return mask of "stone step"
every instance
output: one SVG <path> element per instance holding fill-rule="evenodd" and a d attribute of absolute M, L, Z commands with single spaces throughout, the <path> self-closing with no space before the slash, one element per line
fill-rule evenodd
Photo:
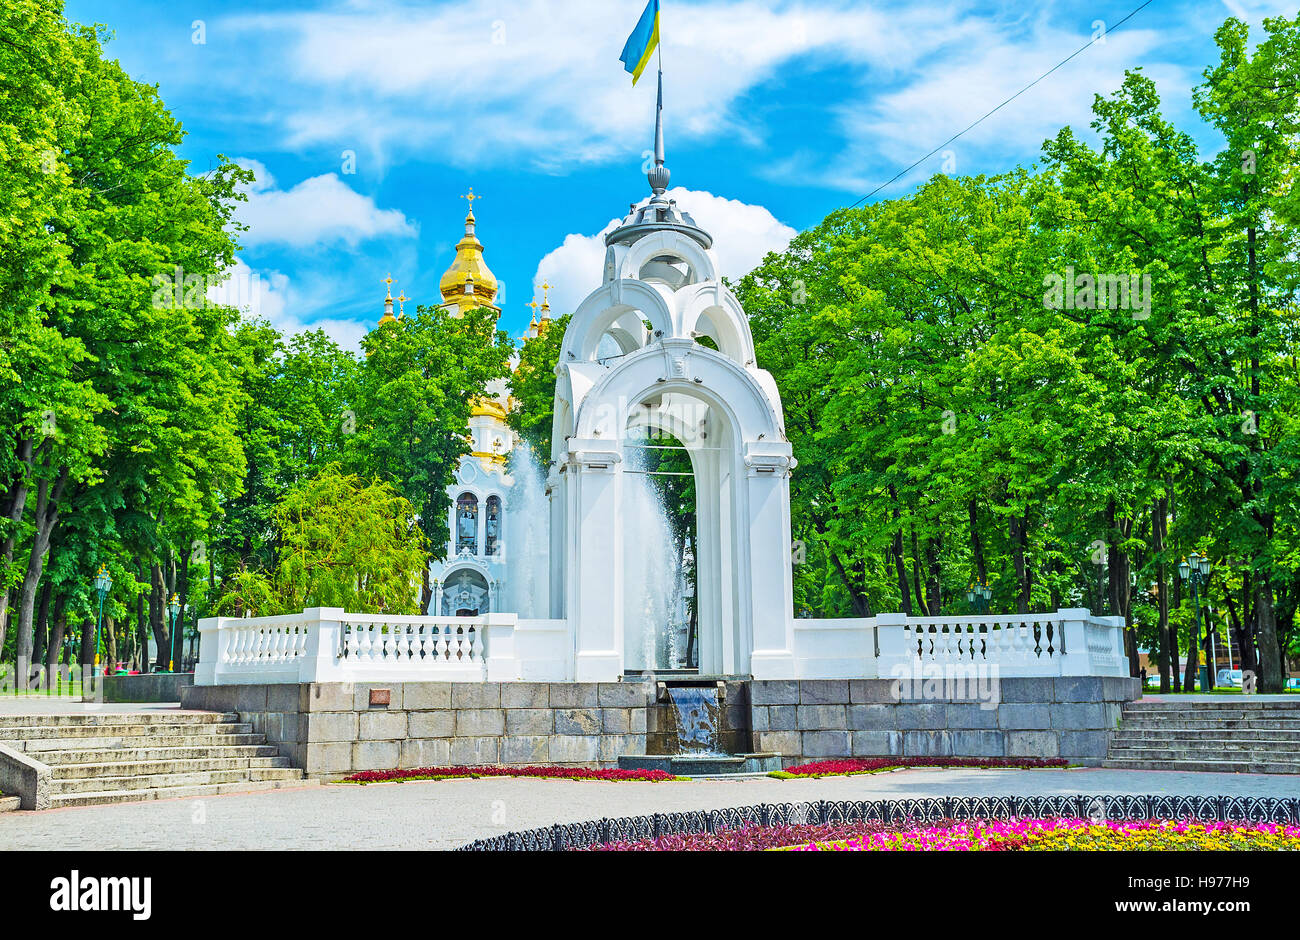
<path fill-rule="evenodd" d="M 1125 718 L 1119 727 L 1139 731 L 1198 731 L 1202 729 L 1223 728 L 1235 731 L 1300 731 L 1300 719 L 1268 718 L 1226 719 L 1218 720 L 1210 718 L 1198 719 L 1174 718 Z"/>
<path fill-rule="evenodd" d="M 99 763 L 80 763 L 60 764 L 52 766 L 54 781 L 103 777 L 148 776 L 205 771 L 226 771 L 262 768 L 282 768 L 290 766 L 287 759 L 277 755 L 250 757 L 205 757 L 181 760 L 154 760 L 132 761 L 128 760 Z"/>
<path fill-rule="evenodd" d="M 1153 701 L 1145 700 L 1123 704 L 1125 711 L 1148 710 L 1152 711 L 1175 710 L 1197 710 L 1236 709 L 1265 710 L 1300 710 L 1300 696 L 1295 701 L 1285 700 L 1252 698 L 1247 696 L 1225 697 L 1221 700 L 1173 701 Z"/>
<path fill-rule="evenodd" d="M 1289 774 L 1300 774 L 1300 761 L 1291 762 L 1283 761 L 1249 761 L 1192 759 L 1156 760 L 1113 758 L 1109 757 L 1102 763 L 1102 767 L 1118 769 L 1163 770 L 1198 772 Z"/>
<path fill-rule="evenodd" d="M 51 782 L 53 794 L 63 794 L 124 790 L 144 790 L 268 781 L 301 780 L 303 776 L 302 770 L 288 767 L 246 768 L 223 770 L 202 770 L 187 772 L 85 777 L 61 779 L 56 776 Z"/>
<path fill-rule="evenodd" d="M 319 786 L 319 780 L 299 778 L 166 787 L 144 789 L 109 790 L 54 794 L 51 799 L 52 808 L 67 807 L 164 799 L 200 797 L 298 787 Z"/>
<path fill-rule="evenodd" d="M 1165 759 L 1182 760 L 1219 759 L 1254 762 L 1265 761 L 1300 762 L 1300 751 L 1275 751 L 1257 748 L 1209 747 L 1202 748 L 1171 746 L 1154 743 L 1143 746 L 1117 745 L 1111 747 L 1108 756 L 1119 759 Z"/>
<path fill-rule="evenodd" d="M 62 727 L 111 724 L 148 725 L 157 724 L 217 724 L 238 721 L 238 714 L 233 712 L 211 712 L 189 711 L 147 712 L 98 711 L 84 714 L 50 715 L 0 715 L 0 729 L 12 727 Z"/>
<path fill-rule="evenodd" d="M 252 732 L 252 724 L 228 722 L 195 725 L 158 723 L 142 725 L 122 724 L 52 726 L 32 727 L 10 727 L 0 729 L 0 741 L 71 740 L 76 739 L 167 736 L 217 737 L 230 734 L 247 734 Z"/>
<path fill-rule="evenodd" d="M 231 746 L 261 745 L 265 743 L 265 735 L 251 733 L 251 725 L 229 725 L 237 732 L 220 735 L 138 735 L 107 737 L 33 739 L 20 742 L 22 750 L 48 762 L 42 755 L 73 751 L 104 749 L 118 750 L 148 748 L 190 747 L 197 748 L 217 748 Z"/>
<path fill-rule="evenodd" d="M 1123 709 L 1121 715 L 1126 719 L 1179 720 L 1300 720 L 1300 709 L 1283 709 L 1255 710 L 1236 708 L 1232 709 L 1175 709 L 1162 710 L 1148 709 Z"/>
<path fill-rule="evenodd" d="M 37 759 L 51 766 L 108 763 L 116 761 L 127 762 L 188 760 L 208 758 L 232 758 L 277 757 L 280 751 L 274 746 L 258 742 L 241 745 L 222 746 L 182 744 L 177 746 L 88 748 L 40 751 Z"/>

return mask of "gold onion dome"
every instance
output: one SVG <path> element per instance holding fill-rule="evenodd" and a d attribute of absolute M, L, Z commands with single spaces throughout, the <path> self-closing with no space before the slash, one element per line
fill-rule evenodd
<path fill-rule="evenodd" d="M 483 197 L 473 195 L 472 187 L 469 194 L 463 197 L 470 201 L 470 209 L 465 219 L 465 235 L 456 246 L 456 257 L 441 279 L 440 288 L 444 303 L 456 306 L 458 314 L 477 307 L 488 307 L 497 310 L 493 303 L 498 290 L 497 280 L 485 263 L 483 255 L 484 247 L 475 235 L 475 219 L 472 209 L 472 200 Z"/>

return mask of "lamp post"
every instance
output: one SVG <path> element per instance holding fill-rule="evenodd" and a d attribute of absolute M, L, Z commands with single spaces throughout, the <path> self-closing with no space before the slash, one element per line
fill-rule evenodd
<path fill-rule="evenodd" d="M 100 640 L 103 615 L 103 607 L 105 599 L 111 590 L 113 583 L 105 565 L 101 566 L 94 580 L 94 585 L 98 598 L 98 611 L 95 642 L 95 654 L 94 667 L 97 672 L 100 662 Z"/>
<path fill-rule="evenodd" d="M 170 647 L 169 672 L 175 672 L 175 656 L 176 640 L 175 633 L 176 620 L 180 607 L 177 596 L 174 592 L 171 596 L 167 606 L 170 614 L 170 627 L 169 631 Z"/>
<path fill-rule="evenodd" d="M 992 592 L 984 581 L 976 581 L 969 585 L 966 594 L 968 602 L 976 614 L 982 615 L 987 613 L 989 600 Z"/>
<path fill-rule="evenodd" d="M 1193 551 L 1187 558 L 1178 565 L 1178 576 L 1190 585 L 1195 616 L 1197 637 L 1203 646 L 1208 644 L 1208 638 L 1202 639 L 1202 622 L 1199 599 L 1199 588 L 1207 582 L 1212 566 L 1210 560 Z M 1202 689 L 1207 691 L 1213 687 L 1213 670 L 1206 664 L 1201 682 Z"/>

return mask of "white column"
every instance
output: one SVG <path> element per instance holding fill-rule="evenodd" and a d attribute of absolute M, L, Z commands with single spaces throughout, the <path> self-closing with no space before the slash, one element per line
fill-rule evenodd
<path fill-rule="evenodd" d="M 750 672 L 757 679 L 783 679 L 795 677 L 793 631 L 791 545 L 788 487 L 788 475 L 794 464 L 789 444 L 784 442 L 752 443 L 746 445 L 745 459 L 747 499 L 741 504 L 747 506 L 747 518 L 738 518 L 734 522 L 748 532 L 748 570 L 743 572 L 743 586 L 749 598 L 753 648 L 750 658 Z"/>
<path fill-rule="evenodd" d="M 520 678 L 520 667 L 515 648 L 514 635 L 517 622 L 517 615 L 513 613 L 492 613 L 486 615 L 484 631 L 486 640 L 486 679 L 491 682 L 514 681 Z"/>
<path fill-rule="evenodd" d="M 218 667 L 220 654 L 221 626 L 225 618 L 214 617 L 199 619 L 198 626 L 200 640 L 199 661 L 195 668 L 194 681 L 195 686 L 209 686 L 216 685 Z"/>
<path fill-rule="evenodd" d="M 485 534 L 486 528 L 486 496 L 480 495 L 478 500 L 476 542 L 474 554 L 477 558 L 485 556 L 486 550 Z"/>
<path fill-rule="evenodd" d="M 616 681 L 623 672 L 623 601 L 622 530 L 619 494 L 621 490 L 621 454 L 617 443 L 598 439 L 570 440 L 570 537 L 576 539 L 575 569 L 568 573 L 568 605 L 575 632 L 575 677 L 577 681 Z"/>
<path fill-rule="evenodd" d="M 300 683 L 338 681 L 350 681 L 342 678 L 336 658 L 345 611 L 341 608 L 310 608 L 303 611 L 308 631 L 305 655 L 299 661 L 299 679 Z"/>

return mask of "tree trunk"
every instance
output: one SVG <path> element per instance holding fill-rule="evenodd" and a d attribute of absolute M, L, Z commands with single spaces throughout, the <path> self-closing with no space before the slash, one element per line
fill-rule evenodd
<path fill-rule="evenodd" d="M 1169 650 L 1168 600 L 1166 578 L 1166 564 L 1163 553 L 1165 549 L 1166 503 L 1165 499 L 1157 499 L 1152 506 L 1152 550 L 1157 560 L 1156 582 L 1157 586 L 1158 623 L 1160 688 L 1161 694 L 1169 694 L 1172 689 L 1171 677 L 1172 673 Z"/>
<path fill-rule="evenodd" d="M 942 607 L 941 555 L 942 547 L 942 536 L 935 536 L 927 539 L 926 552 L 928 567 L 928 588 L 929 596 L 927 606 L 932 616 L 936 616 L 940 614 Z"/>
<path fill-rule="evenodd" d="M 977 579 L 980 584 L 987 584 L 987 570 L 982 539 L 979 534 L 977 499 L 971 498 L 968 504 L 968 516 L 972 555 Z"/>
<path fill-rule="evenodd" d="M 1014 568 L 1017 587 L 1017 613 L 1026 614 L 1029 610 L 1032 586 L 1026 562 L 1026 551 L 1027 541 L 1026 537 L 1027 519 L 1012 515 L 1009 519 L 1009 535 L 1013 553 Z"/>
<path fill-rule="evenodd" d="M 168 646 L 168 636 L 164 620 L 165 596 L 165 588 L 161 563 L 153 563 L 150 568 L 149 620 L 152 633 L 157 647 L 154 668 L 159 671 L 167 666 Z"/>
<path fill-rule="evenodd" d="M 1260 669 L 1259 687 L 1261 692 L 1280 693 L 1284 688 L 1281 652 L 1277 639 L 1276 614 L 1271 579 L 1268 571 L 1263 571 L 1257 581 L 1257 600 L 1256 605 L 1258 625 L 1258 638 Z"/>
<path fill-rule="evenodd" d="M 4 512 L 3 519 L 8 523 L 5 527 L 7 533 L 0 545 L 0 572 L 7 571 L 13 558 L 19 524 L 23 518 L 28 492 L 28 477 L 31 467 L 33 452 L 33 441 L 29 438 L 19 442 L 17 458 L 19 466 L 16 479 L 5 494 L 4 500 L 0 505 Z M 3 650 L 8 623 L 11 592 L 7 589 L 0 593 L 0 651 Z"/>
<path fill-rule="evenodd" d="M 60 470 L 52 484 L 49 480 L 41 480 L 37 487 L 37 499 L 33 514 L 33 540 L 31 552 L 19 595 L 20 602 L 16 654 L 16 662 L 20 669 L 27 669 L 31 664 L 33 649 L 33 632 L 37 590 L 53 530 L 59 518 L 58 502 L 62 496 L 69 472 L 66 467 Z"/>
<path fill-rule="evenodd" d="M 891 484 L 888 489 L 891 499 L 894 503 L 893 514 L 895 529 L 892 551 L 895 563 L 895 569 L 900 596 L 900 605 L 904 614 L 908 616 L 913 616 L 913 609 L 910 590 L 907 579 L 904 557 L 903 536 L 901 524 L 901 515 L 897 507 L 898 497 L 895 487 Z"/>

